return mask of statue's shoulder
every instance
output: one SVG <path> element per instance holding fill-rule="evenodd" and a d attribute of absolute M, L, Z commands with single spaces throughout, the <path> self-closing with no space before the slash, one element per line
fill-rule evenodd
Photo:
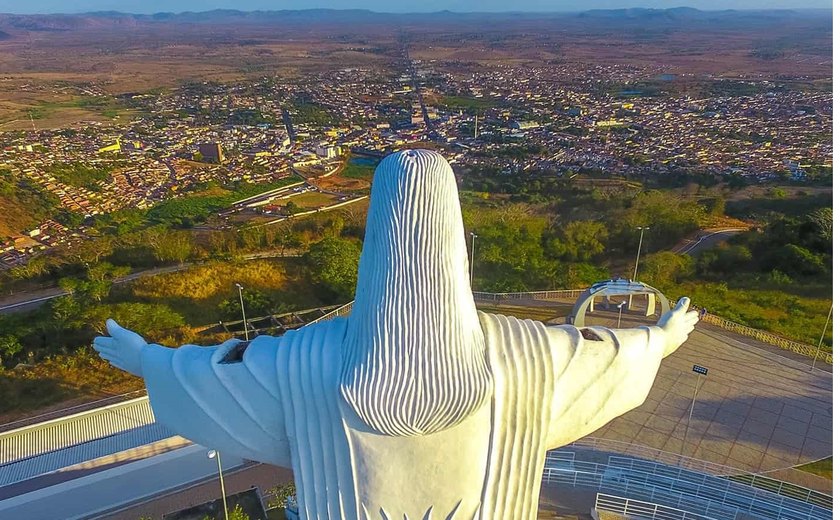
<path fill-rule="evenodd" d="M 549 326 L 541 322 L 528 319 L 521 319 L 516 317 L 478 311 L 479 318 L 485 338 L 487 348 L 489 353 L 506 352 L 511 354 L 529 351 L 538 356 L 544 355 L 564 359 L 568 357 L 569 353 L 580 340 L 580 332 L 574 327 L 569 325 Z"/>
<path fill-rule="evenodd" d="M 488 348 L 500 341 L 504 341 L 508 343 L 520 339 L 536 340 L 541 343 L 546 340 L 549 333 L 546 325 L 541 322 L 528 319 L 521 319 L 516 317 L 492 313 L 487 313 L 478 311 L 479 320 L 487 342 Z"/>
<path fill-rule="evenodd" d="M 477 311 L 482 328 L 486 332 L 490 331 L 494 332 L 498 330 L 526 330 L 536 332 L 542 332 L 547 328 L 545 324 L 541 322 L 528 319 L 523 319 L 507 315 Z"/>

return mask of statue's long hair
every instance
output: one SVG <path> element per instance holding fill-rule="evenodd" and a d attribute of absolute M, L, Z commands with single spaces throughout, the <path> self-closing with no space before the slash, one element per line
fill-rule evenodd
<path fill-rule="evenodd" d="M 464 230 L 454 175 L 447 161 L 437 153 L 425 150 L 407 150 L 387 156 L 375 170 L 364 244 L 361 257 L 356 295 L 342 351 L 341 392 L 347 402 L 366 424 L 379 433 L 396 436 L 410 436 L 437 432 L 459 423 L 483 404 L 489 395 L 491 380 L 485 356 L 484 339 L 470 288 Z"/>

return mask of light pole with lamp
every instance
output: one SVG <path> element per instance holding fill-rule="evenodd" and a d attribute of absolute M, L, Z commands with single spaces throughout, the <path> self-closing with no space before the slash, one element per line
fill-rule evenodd
<path fill-rule="evenodd" d="M 632 281 L 636 281 L 636 277 L 637 275 L 640 256 L 644 231 L 649 229 L 649 227 L 638 227 L 637 225 L 636 229 L 640 231 L 640 237 L 635 264 Z"/>
<path fill-rule="evenodd" d="M 622 309 L 627 303 L 627 301 L 622 301 L 618 306 L 618 312 L 619 310 L 617 326 L 616 328 L 620 328 L 621 324 Z"/>
<path fill-rule="evenodd" d="M 220 481 L 221 492 L 224 510 L 225 520 L 228 520 L 228 512 L 226 500 L 226 494 L 225 490 L 223 477 L 222 466 L 219 453 L 215 450 L 210 449 L 207 453 L 207 457 L 210 459 L 216 459 L 218 464 L 218 468 Z"/>
<path fill-rule="evenodd" d="M 241 307 L 243 319 L 243 323 L 245 338 L 247 342 L 249 339 L 248 329 L 247 328 L 248 326 L 246 318 L 244 306 L 243 291 L 243 287 L 240 283 L 235 283 L 236 287 L 238 288 Z"/>
<path fill-rule="evenodd" d="M 815 367 L 821 348 L 822 343 L 824 339 L 828 325 L 830 321 L 833 310 L 833 302 L 828 313 L 826 320 L 821 336 L 815 356 L 810 370 L 812 371 Z"/>
<path fill-rule="evenodd" d="M 631 281 L 636 281 L 642 245 L 644 231 L 649 229 L 649 226 L 642 227 L 638 226 L 635 228 L 640 231 L 640 238 L 635 261 L 634 271 L 632 276 Z M 629 300 L 628 307 L 632 307 L 632 293 L 627 300 Z"/>
<path fill-rule="evenodd" d="M 471 245 L 470 268 L 470 286 L 472 291 L 474 271 L 475 259 L 475 241 L 478 235 L 473 232 L 470 232 L 471 239 Z"/>

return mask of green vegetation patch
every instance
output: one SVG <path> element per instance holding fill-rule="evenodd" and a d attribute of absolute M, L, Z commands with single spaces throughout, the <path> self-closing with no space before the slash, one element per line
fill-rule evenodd
<path fill-rule="evenodd" d="M 15 176 L 10 170 L 0 168 L 0 237 L 17 234 L 54 215 L 60 206 L 60 202 L 56 196 L 43 190 L 36 184 L 27 178 Z"/>
<path fill-rule="evenodd" d="M 236 315 L 239 311 L 236 284 L 240 283 L 250 292 L 246 312 L 251 317 L 257 317 L 289 307 L 292 303 L 295 308 L 317 307 L 318 301 L 313 296 L 311 291 L 299 286 L 296 276 L 287 274 L 288 260 L 255 260 L 248 262 L 213 262 L 190 268 L 180 272 L 144 278 L 133 284 L 129 293 L 121 296 L 127 300 L 160 303 L 180 311 L 189 325 L 202 326 L 237 317 L 229 312 L 227 300 L 236 296 Z"/>
<path fill-rule="evenodd" d="M 796 467 L 797 469 L 829 479 L 833 479 L 833 457 L 829 457 Z"/>
<path fill-rule="evenodd" d="M 98 190 L 98 183 L 108 179 L 113 171 L 118 168 L 125 166 L 126 163 L 120 162 L 109 163 L 106 165 L 95 165 L 79 162 L 70 162 L 66 163 L 54 163 L 43 170 L 49 174 L 56 178 L 59 182 L 76 187 L 83 187 L 94 191 Z"/>
<path fill-rule="evenodd" d="M 464 96 L 449 95 L 440 97 L 439 104 L 447 107 L 451 109 L 463 109 L 471 111 L 482 110 L 495 107 L 499 104 L 495 99 L 479 98 Z"/>
<path fill-rule="evenodd" d="M 348 162 L 342 171 L 341 175 L 347 178 L 371 181 L 375 170 L 375 165 L 356 164 Z"/>
<path fill-rule="evenodd" d="M 242 183 L 225 189 L 217 189 L 209 190 L 204 194 L 190 194 L 183 197 L 167 200 L 156 205 L 148 211 L 148 218 L 155 222 L 171 224 L 191 225 L 204 220 L 211 214 L 230 206 L 236 201 L 263 193 L 263 192 L 287 186 L 300 181 L 297 176 L 290 176 L 271 183 L 261 184 Z"/>
<path fill-rule="evenodd" d="M 328 126 L 336 124 L 337 118 L 327 110 L 314 102 L 298 100 L 294 104 L 292 108 L 294 112 L 292 115 L 292 120 L 294 124 L 310 124 L 322 126 Z"/>

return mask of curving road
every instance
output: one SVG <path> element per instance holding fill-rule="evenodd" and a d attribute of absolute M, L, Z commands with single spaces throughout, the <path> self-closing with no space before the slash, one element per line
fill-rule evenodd
<path fill-rule="evenodd" d="M 696 255 L 702 251 L 713 247 L 719 243 L 726 240 L 735 235 L 749 230 L 746 228 L 725 228 L 723 229 L 709 229 L 703 230 L 693 237 L 682 241 L 678 245 L 671 249 L 671 251 L 680 254 L 685 254 Z"/>

